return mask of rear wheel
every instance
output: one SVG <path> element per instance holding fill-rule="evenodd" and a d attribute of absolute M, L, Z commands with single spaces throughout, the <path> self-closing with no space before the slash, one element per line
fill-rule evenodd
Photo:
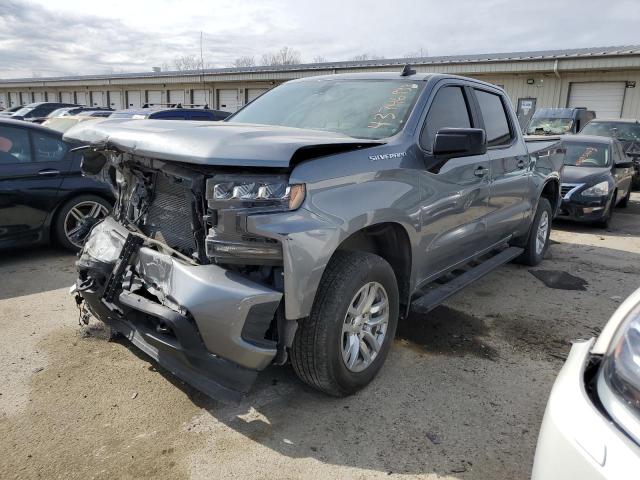
<path fill-rule="evenodd" d="M 368 384 L 377 374 L 385 360 L 395 334 L 399 311 L 397 282 L 391 266 L 382 258 L 371 253 L 340 251 L 334 255 L 323 276 L 310 316 L 300 321 L 291 350 L 291 359 L 294 370 L 301 380 L 313 387 L 334 396 L 345 396 L 354 393 Z"/>
<path fill-rule="evenodd" d="M 630 185 L 624 198 L 619 202 L 617 206 L 621 208 L 627 208 L 629 201 L 631 193 L 631 187 Z"/>
<path fill-rule="evenodd" d="M 111 209 L 111 205 L 107 201 L 100 197 L 95 195 L 80 195 L 69 200 L 59 209 L 54 225 L 54 231 L 55 237 L 58 243 L 65 248 L 72 251 L 79 251 L 92 225 L 106 217 Z"/>
<path fill-rule="evenodd" d="M 549 245 L 549 238 L 551 229 L 552 213 L 551 203 L 545 197 L 539 199 L 537 208 L 529 234 L 524 246 L 525 250 L 517 259 L 518 262 L 531 266 L 538 265 L 543 259 Z"/>

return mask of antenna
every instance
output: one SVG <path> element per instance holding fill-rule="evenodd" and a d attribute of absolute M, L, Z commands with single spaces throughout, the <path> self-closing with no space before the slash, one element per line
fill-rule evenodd
<path fill-rule="evenodd" d="M 405 64 L 401 73 L 401 76 L 408 76 L 416 74 L 416 70 L 413 69 L 410 64 Z"/>

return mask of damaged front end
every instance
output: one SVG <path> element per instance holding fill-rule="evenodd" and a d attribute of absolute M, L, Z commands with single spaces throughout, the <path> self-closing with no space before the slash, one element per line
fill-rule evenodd
<path fill-rule="evenodd" d="M 209 396 L 223 400 L 238 400 L 250 389 L 258 372 L 272 363 L 283 363 L 286 359 L 285 343 L 280 340 L 284 330 L 282 247 L 277 240 L 251 235 L 245 229 L 247 214 L 297 209 L 304 197 L 304 186 L 289 185 L 284 171 L 274 171 L 264 175 L 255 172 L 180 164 L 114 151 L 86 152 L 84 171 L 107 180 L 118 195 L 112 215 L 92 228 L 77 263 L 79 277 L 73 289 L 79 304 L 84 304 L 94 316 L 113 327 L 169 371 Z"/>

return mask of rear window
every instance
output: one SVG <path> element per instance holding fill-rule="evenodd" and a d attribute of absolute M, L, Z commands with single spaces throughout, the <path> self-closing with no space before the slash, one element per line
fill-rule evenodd
<path fill-rule="evenodd" d="M 495 146 L 506 145 L 511 142 L 511 133 L 506 112 L 500 95 L 480 90 L 475 90 L 476 95 L 484 122 L 487 138 L 487 142 L 488 146 Z"/>

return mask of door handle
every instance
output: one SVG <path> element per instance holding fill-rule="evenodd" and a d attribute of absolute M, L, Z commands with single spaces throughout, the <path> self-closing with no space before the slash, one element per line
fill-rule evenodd
<path fill-rule="evenodd" d="M 478 177 L 484 177 L 488 172 L 488 168 L 487 168 L 480 166 L 474 170 L 474 175 Z"/>
<path fill-rule="evenodd" d="M 524 169 L 526 166 L 526 161 L 524 159 L 520 159 L 517 163 L 517 168 L 520 169 Z"/>
<path fill-rule="evenodd" d="M 38 175 L 45 176 L 55 176 L 60 174 L 61 173 L 57 170 L 53 169 L 44 169 L 39 171 L 38 170 Z"/>

